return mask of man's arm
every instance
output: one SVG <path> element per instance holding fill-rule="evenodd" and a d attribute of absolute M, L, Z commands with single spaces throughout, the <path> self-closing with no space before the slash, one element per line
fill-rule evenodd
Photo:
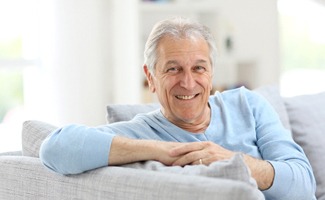
<path fill-rule="evenodd" d="M 56 172 L 62 174 L 78 174 L 90 170 L 109 165 L 119 165 L 138 161 L 151 160 L 155 160 L 163 163 L 166 165 L 171 165 L 178 157 L 172 157 L 168 155 L 169 150 L 181 144 L 176 142 L 169 142 L 150 140 L 129 139 L 124 137 L 117 136 L 108 130 L 102 131 L 99 129 L 78 125 L 70 125 L 56 130 L 43 141 L 40 150 L 40 158 L 44 165 Z"/>
<path fill-rule="evenodd" d="M 67 175 L 70 174 L 78 174 L 83 172 L 101 167 L 107 166 L 109 150 L 114 137 L 114 133 L 104 132 L 90 127 L 79 125 L 70 125 L 58 129 L 51 133 L 43 142 L 40 148 L 40 152 L 39 153 L 42 163 L 50 169 L 58 173 Z"/>
<path fill-rule="evenodd" d="M 111 147 L 109 154 L 109 165 L 120 165 L 139 161 L 154 160 L 158 161 L 166 165 L 171 165 L 175 160 L 180 157 L 174 156 L 170 156 L 169 153 L 170 149 L 174 148 L 178 146 L 182 145 L 182 143 L 172 142 L 168 142 L 152 140 L 141 140 L 125 138 L 126 137 L 115 136 L 112 142 Z"/>
<path fill-rule="evenodd" d="M 274 180 L 274 176 L 275 174 L 273 166 L 267 161 L 254 158 L 246 154 L 245 153 L 244 158 L 245 162 L 250 169 L 252 174 L 252 176 L 256 181 L 260 190 L 265 190 L 269 189 L 272 185 Z"/>

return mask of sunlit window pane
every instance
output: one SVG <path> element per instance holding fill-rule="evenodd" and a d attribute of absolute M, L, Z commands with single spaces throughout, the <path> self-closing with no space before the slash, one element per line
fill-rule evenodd
<path fill-rule="evenodd" d="M 0 70 L 0 106 L 1 104 L 0 111 L 0 122 L 4 120 L 6 116 L 10 111 L 15 109 L 23 104 L 23 82 L 22 71 L 20 70 Z"/>
<path fill-rule="evenodd" d="M 279 15 L 281 56 L 282 64 L 281 88 L 283 96 L 291 96 L 319 92 L 325 90 L 325 79 L 323 78 L 325 74 L 325 28 L 324 24 L 325 18 L 325 5 L 320 4 L 315 1 L 309 0 L 278 0 L 278 5 Z"/>
<path fill-rule="evenodd" d="M 38 25 L 38 11 L 37 4 L 38 0 L 9 0 L 11 1 L 4 0 L 0 0 L 0 25 L 1 29 L 0 34 L 0 60 L 27 59 L 34 59 L 37 57 L 38 43 L 37 27 Z"/>
<path fill-rule="evenodd" d="M 26 121 L 24 107 L 24 76 L 23 72 L 29 67 L 35 64 L 38 57 L 38 11 L 37 4 L 39 0 L 0 0 L 0 152 L 7 151 L 17 150 L 21 149 L 21 131 L 22 123 L 25 119 Z"/>
<path fill-rule="evenodd" d="M 5 68 L 0 69 L 0 152 L 7 151 L 12 151 L 21 149 L 21 132 L 22 122 L 24 117 L 23 98 L 23 78 L 22 71 L 19 67 L 15 69 Z"/>
<path fill-rule="evenodd" d="M 21 37 L 17 37 L 17 38 L 8 39 L 1 41 L 0 42 L 0 59 L 13 59 L 22 57 L 22 41 Z"/>
<path fill-rule="evenodd" d="M 19 1 L 6 1 L 0 0 L 0 25 L 1 29 L 0 34 L 0 59 L 9 59 L 20 58 L 22 55 L 22 35 L 23 23 L 21 6 L 19 6 Z"/>

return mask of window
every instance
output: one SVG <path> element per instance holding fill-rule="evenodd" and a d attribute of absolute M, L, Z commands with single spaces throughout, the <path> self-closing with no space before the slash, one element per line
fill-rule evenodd
<path fill-rule="evenodd" d="M 325 17 L 325 6 L 312 0 L 278 0 L 279 19 L 280 27 L 280 38 L 282 66 L 281 87 L 281 91 L 284 96 L 291 96 L 325 91 L 325 29 L 324 25 Z"/>
<path fill-rule="evenodd" d="M 25 115 L 24 108 L 24 70 L 29 67 L 35 65 L 38 56 L 37 33 L 37 17 L 36 0 L 25 1 L 23 0 L 12 0 L 8 1 L 4 0 L 0 0 L 0 25 L 1 29 L 0 34 L 0 151 L 19 150 L 21 147 L 21 125 Z"/>

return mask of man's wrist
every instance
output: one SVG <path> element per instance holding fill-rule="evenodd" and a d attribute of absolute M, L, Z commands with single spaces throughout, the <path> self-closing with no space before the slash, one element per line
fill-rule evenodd
<path fill-rule="evenodd" d="M 129 163 L 133 162 L 149 160 L 156 160 L 158 154 L 159 148 L 157 148 L 156 141 L 150 140 L 141 140 L 125 138 L 126 137 L 115 136 L 112 142 L 112 143 L 109 155 L 109 165 L 120 165 Z"/>
<path fill-rule="evenodd" d="M 272 186 L 275 174 L 272 164 L 267 161 L 254 158 L 248 155 L 244 155 L 244 158 L 245 162 L 250 169 L 252 174 L 252 176 L 256 181 L 260 190 L 266 190 L 270 188 Z"/>

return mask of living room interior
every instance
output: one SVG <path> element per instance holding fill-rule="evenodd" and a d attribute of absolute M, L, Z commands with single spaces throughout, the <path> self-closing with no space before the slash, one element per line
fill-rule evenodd
<path fill-rule="evenodd" d="M 132 104 L 156 102 L 154 95 L 148 92 L 142 70 L 143 54 L 143 46 L 151 28 L 156 21 L 172 16 L 179 15 L 193 18 L 206 24 L 215 35 L 219 53 L 218 61 L 214 76 L 214 89 L 219 91 L 244 85 L 251 89 L 270 84 L 279 85 L 283 96 L 291 96 L 315 93 L 325 91 L 325 29 L 322 25 L 325 19 L 325 2 L 321 0 L 270 0 L 264 1 L 252 0 L 248 2 L 233 0 L 224 1 L 216 0 L 160 0 L 152 1 L 132 0 L 127 2 L 118 0 L 51 1 L 29 0 L 31 1 L 16 0 L 12 1 L 0 1 L 0 24 L 6 31 L 1 31 L 0 38 L 0 152 L 19 150 L 21 146 L 21 125 L 23 121 L 32 119 L 44 121 L 60 126 L 72 123 L 79 123 L 94 126 L 106 123 L 106 104 Z"/>

